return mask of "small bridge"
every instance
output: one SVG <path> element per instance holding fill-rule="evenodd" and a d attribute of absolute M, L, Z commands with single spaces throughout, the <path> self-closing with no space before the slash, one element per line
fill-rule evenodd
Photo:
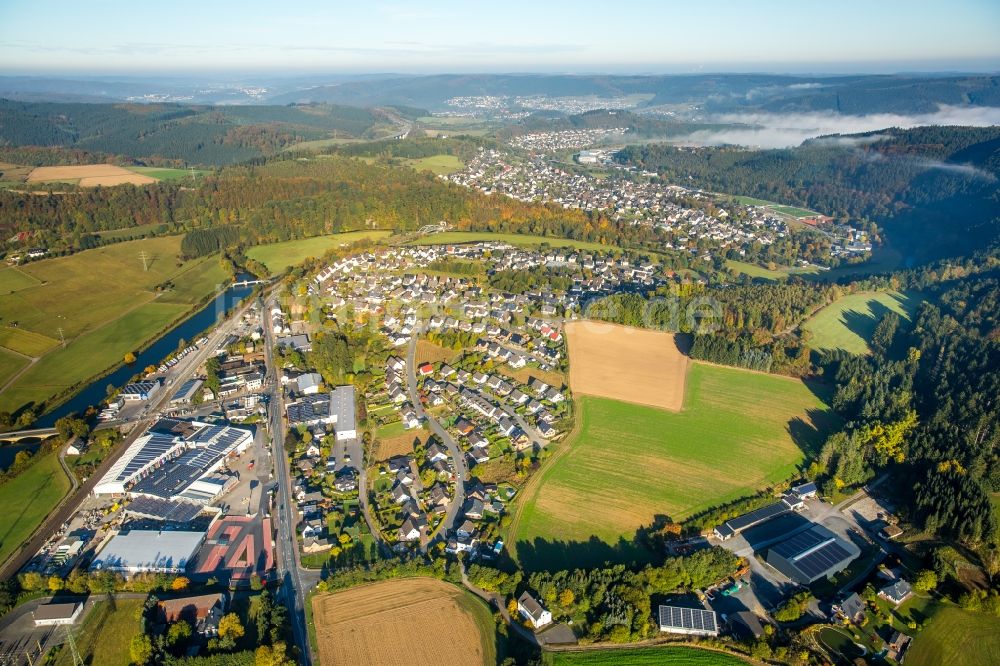
<path fill-rule="evenodd" d="M 57 430 L 54 428 L 44 428 L 25 430 L 6 432 L 0 433 L 0 442 L 12 443 L 31 438 L 40 439 L 44 439 L 57 434 Z"/>

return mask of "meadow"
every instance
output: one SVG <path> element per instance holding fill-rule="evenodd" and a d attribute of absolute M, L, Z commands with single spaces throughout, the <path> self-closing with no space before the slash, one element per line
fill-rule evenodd
<path fill-rule="evenodd" d="M 112 666 L 126 666 L 131 663 L 129 648 L 131 640 L 140 630 L 139 615 L 144 603 L 143 599 L 109 599 L 96 602 L 74 634 L 77 644 L 77 648 L 84 663 Z M 74 664 L 73 655 L 68 646 L 64 646 L 54 663 L 58 666 Z"/>
<path fill-rule="evenodd" d="M 181 236 L 166 236 L 119 243 L 67 256 L 29 263 L 19 268 L 0 271 L 0 310 L 5 328 L 0 337 L 18 350 L 41 359 L 0 394 L 0 410 L 13 411 L 28 403 L 40 403 L 69 387 L 107 369 L 121 360 L 126 352 L 136 350 L 217 290 L 228 279 L 215 257 L 206 257 L 182 263 L 178 261 Z M 157 293 L 156 287 L 169 281 L 173 288 Z M 65 349 L 58 343 L 61 329 L 66 341 Z M 148 270 L 144 270 L 141 253 L 145 253 Z"/>
<path fill-rule="evenodd" d="M 6 350 L 0 349 L 0 388 L 12 377 L 19 371 L 29 363 L 29 361 Z"/>
<path fill-rule="evenodd" d="M 0 522 L 0 562 L 4 561 L 20 547 L 69 491 L 71 483 L 59 462 L 57 452 L 45 454 L 19 475 L 0 485 L 0 506 L 4 507 Z"/>
<path fill-rule="evenodd" d="M 742 497 L 792 476 L 808 454 L 815 451 L 839 422 L 815 391 L 799 380 L 694 362 L 689 370 L 683 410 L 674 412 L 592 396 L 577 397 L 577 430 L 524 490 L 510 530 L 522 565 L 532 568 L 547 566 L 565 544 L 590 541 L 597 564 L 611 549 L 628 547 L 639 527 L 652 524 L 657 515 L 680 521 L 708 508 Z"/>
<path fill-rule="evenodd" d="M 200 169 L 186 169 L 174 168 L 152 167 L 137 167 L 126 167 L 130 171 L 162 181 L 166 181 L 179 180 L 192 177 L 198 178 L 212 173 L 212 170 Z"/>
<path fill-rule="evenodd" d="M 609 250 L 615 247 L 590 242 L 559 238 L 517 234 L 492 233 L 488 232 L 469 232 L 454 231 L 427 235 L 408 243 L 414 245 L 458 244 L 485 241 L 492 241 L 505 242 L 515 246 L 530 247 L 546 244 L 552 247 L 570 247 L 586 251 Z"/>
<path fill-rule="evenodd" d="M 445 175 L 457 172 L 464 168 L 464 163 L 457 157 L 453 155 L 443 154 L 439 154 L 423 158 L 405 160 L 404 164 L 413 168 L 419 171 L 427 170 L 437 175 Z"/>
<path fill-rule="evenodd" d="M 866 292 L 846 295 L 815 313 L 802 327 L 813 335 L 808 345 L 815 349 L 839 349 L 856 354 L 866 354 L 869 350 L 869 344 L 876 325 L 887 312 L 892 311 L 909 320 L 923 299 L 919 293 L 888 291 L 884 292 Z"/>
<path fill-rule="evenodd" d="M 493 666 L 496 662 L 496 631 L 491 611 L 484 603 L 459 587 L 431 578 L 408 578 L 378 582 L 330 594 L 317 594 L 312 601 L 314 623 L 319 650 L 319 663 L 323 666 L 336 666 L 371 663 L 386 666 L 437 666 L 441 664 L 455 664 Z M 432 636 L 447 636 L 448 640 L 427 640 Z"/>
<path fill-rule="evenodd" d="M 298 265 L 307 259 L 320 257 L 328 251 L 344 245 L 366 239 L 377 240 L 389 236 L 392 231 L 380 230 L 352 231 L 251 247 L 246 253 L 248 257 L 264 264 L 272 274 L 280 273 L 292 266 Z"/>
<path fill-rule="evenodd" d="M 959 666 L 1000 663 L 1000 618 L 985 612 L 973 613 L 954 606 L 946 606 L 938 610 L 932 617 L 928 624 L 915 638 L 905 657 L 906 666 L 936 666 L 940 664 Z"/>
<path fill-rule="evenodd" d="M 544 663 L 549 666 L 745 666 L 748 662 L 735 656 L 717 651 L 680 646 L 663 646 L 659 647 L 549 652 L 544 654 Z"/>
<path fill-rule="evenodd" d="M 738 273 L 744 274 L 754 278 L 762 278 L 771 281 L 785 280 L 790 275 L 810 275 L 822 273 L 817 266 L 801 267 L 783 267 L 772 270 L 755 264 L 734 260 L 726 260 L 726 266 L 730 269 Z"/>

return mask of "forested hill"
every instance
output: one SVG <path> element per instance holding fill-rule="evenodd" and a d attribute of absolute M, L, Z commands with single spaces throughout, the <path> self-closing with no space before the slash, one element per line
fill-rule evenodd
<path fill-rule="evenodd" d="M 242 106 L 220 107 L 167 104 L 148 104 L 26 103 L 0 99 L 0 146 L 58 146 L 160 162 L 202 165 L 225 165 L 274 153 L 300 141 L 327 138 L 335 132 L 341 137 L 371 137 L 373 128 L 388 121 L 373 110 L 320 104 L 287 106 Z"/>
<path fill-rule="evenodd" d="M 718 191 L 801 205 L 838 218 L 868 219 L 884 226 L 893 245 L 913 261 L 963 254 L 996 242 L 1000 236 L 1000 127 L 924 127 L 907 130 L 892 129 L 859 135 L 820 138 L 791 149 L 748 150 L 731 147 L 690 149 L 658 145 L 630 146 L 619 153 L 618 160 L 655 171 L 670 181 Z"/>

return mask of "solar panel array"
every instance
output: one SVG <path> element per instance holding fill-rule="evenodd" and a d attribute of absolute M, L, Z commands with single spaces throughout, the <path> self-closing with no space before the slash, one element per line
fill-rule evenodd
<path fill-rule="evenodd" d="M 831 539 L 834 535 L 821 529 L 817 529 L 815 525 L 808 529 L 792 536 L 773 547 L 773 551 L 785 558 L 791 560 L 801 555 L 810 549 L 815 547 Z"/>
<path fill-rule="evenodd" d="M 121 469 L 115 478 L 116 481 L 126 481 L 172 449 L 175 445 L 174 438 L 160 433 L 152 433 L 147 441 L 139 446 L 137 451 L 132 455 Z"/>
<path fill-rule="evenodd" d="M 718 634 L 718 628 L 715 613 L 707 610 L 661 605 L 659 609 L 659 621 L 661 628 L 675 628 L 695 632 L 702 632 L 708 634 Z"/>
<path fill-rule="evenodd" d="M 319 395 L 307 397 L 298 402 L 287 405 L 287 416 L 290 423 L 302 423 L 327 418 L 330 414 L 330 399 L 328 394 L 319 394 Z"/>
<path fill-rule="evenodd" d="M 133 499 L 126 508 L 126 512 L 141 516 L 167 521 L 180 522 L 191 522 L 201 511 L 202 507 L 191 502 L 167 500 L 155 497 L 140 496 Z"/>
<path fill-rule="evenodd" d="M 794 565 L 803 572 L 805 576 L 811 580 L 824 574 L 832 568 L 852 556 L 838 541 L 834 540 L 795 560 Z"/>

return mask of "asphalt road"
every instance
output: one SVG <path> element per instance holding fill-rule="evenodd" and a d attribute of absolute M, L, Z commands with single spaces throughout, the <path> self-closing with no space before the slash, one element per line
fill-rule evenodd
<path fill-rule="evenodd" d="M 417 381 L 415 371 L 415 355 L 416 341 L 421 328 L 419 322 L 415 327 L 408 346 L 406 366 L 408 390 L 411 402 L 418 417 L 426 421 L 432 431 L 445 445 L 454 462 L 456 480 L 454 497 L 448 507 L 445 517 L 440 526 L 439 533 L 446 534 L 453 529 L 456 520 L 465 502 L 465 493 L 464 486 L 468 476 L 468 471 L 462 451 L 449 433 L 430 415 L 424 410 L 417 391 Z"/>
<path fill-rule="evenodd" d="M 306 666 L 312 664 L 312 656 L 307 634 L 305 612 L 305 589 L 303 577 L 308 576 L 313 585 L 320 578 L 317 572 L 303 571 L 299 565 L 295 510 L 291 493 L 291 476 L 284 448 L 284 410 L 283 397 L 273 356 L 274 341 L 271 327 L 266 318 L 272 304 L 269 300 L 264 308 L 265 352 L 268 376 L 271 380 L 272 395 L 268 406 L 272 456 L 278 492 L 277 509 L 274 514 L 277 529 L 276 548 L 276 560 L 280 582 L 280 596 L 284 598 L 291 620 L 295 644 L 302 649 L 300 663 Z"/>

